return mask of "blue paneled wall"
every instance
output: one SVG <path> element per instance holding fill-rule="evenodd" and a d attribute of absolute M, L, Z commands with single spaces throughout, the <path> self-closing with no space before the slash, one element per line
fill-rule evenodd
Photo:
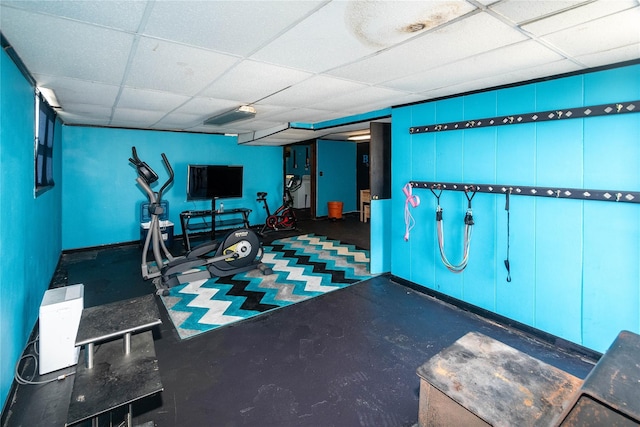
<path fill-rule="evenodd" d="M 640 191 L 640 114 L 631 114 L 410 135 L 409 127 L 522 113 L 635 100 L 640 99 L 640 65 L 625 67 L 399 108 L 393 110 L 391 271 L 395 275 L 598 351 L 604 352 L 621 329 L 640 331 L 640 206 L 636 204 L 567 200 L 512 196 L 510 206 L 510 256 L 513 282 L 506 282 L 507 219 L 504 195 L 478 193 L 473 200 L 474 225 L 469 265 L 462 274 L 451 273 L 442 265 L 437 245 L 434 196 L 427 190 L 416 190 L 423 202 L 413 213 L 417 223 L 408 242 L 404 241 L 402 186 L 410 180 L 470 183 L 529 185 Z M 440 201 L 444 211 L 445 247 L 450 261 L 457 262 L 461 259 L 466 201 L 463 192 L 445 192 Z"/>
<path fill-rule="evenodd" d="M 53 157 L 53 167 L 55 187 L 35 198 L 34 193 L 34 115 L 35 108 L 34 89 L 21 74 L 3 50 L 0 54 L 0 370 L 0 399 L 5 403 L 14 375 L 14 369 L 37 319 L 39 307 L 44 293 L 48 287 L 59 257 L 61 245 L 60 223 L 61 219 L 61 153 L 60 146 L 61 125 L 56 124 Z"/>
<path fill-rule="evenodd" d="M 179 215 L 181 211 L 191 209 L 209 209 L 212 203 L 203 201 L 186 201 L 187 164 L 244 165 L 244 179 L 243 198 L 222 200 L 225 208 L 244 207 L 251 209 L 250 224 L 263 223 L 266 217 L 263 207 L 256 202 L 256 193 L 263 190 L 269 193 L 268 200 L 271 206 L 277 206 L 282 199 L 283 178 L 282 147 L 241 146 L 237 144 L 235 138 L 217 135 L 65 126 L 63 142 L 63 249 L 80 248 L 138 240 L 140 233 L 139 216 L 140 204 L 146 201 L 146 196 L 135 182 L 136 174 L 135 168 L 128 162 L 132 146 L 136 146 L 139 156 L 157 172 L 160 178 L 153 188 L 157 191 L 168 176 L 161 159 L 161 152 L 166 154 L 175 172 L 175 181 L 162 198 L 169 201 L 170 220 L 174 223 L 174 234 L 181 234 Z"/>

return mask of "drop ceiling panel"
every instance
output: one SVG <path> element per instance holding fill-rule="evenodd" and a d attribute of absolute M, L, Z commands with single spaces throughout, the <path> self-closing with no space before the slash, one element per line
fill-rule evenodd
<path fill-rule="evenodd" d="M 367 86 L 366 85 L 336 78 L 319 75 L 272 95 L 257 103 L 258 106 L 262 103 L 267 104 L 279 105 L 294 108 L 300 108 L 337 96 L 347 93 L 354 92 Z"/>
<path fill-rule="evenodd" d="M 545 35 L 543 39 L 573 56 L 578 56 L 607 51 L 616 48 L 640 43 L 640 7 L 631 9 L 598 19 L 551 34 Z M 605 35 L 613 31 L 616 37 L 606 37 Z"/>
<path fill-rule="evenodd" d="M 187 102 L 190 98 L 186 96 L 165 92 L 147 90 L 130 88 L 124 88 L 120 96 L 117 104 L 117 108 L 137 109 L 163 112 L 170 111 Z"/>
<path fill-rule="evenodd" d="M 439 88 L 422 93 L 426 98 L 430 99 L 489 88 L 507 84 L 530 80 L 550 75 L 548 73 L 556 74 L 572 72 L 580 67 L 573 62 L 568 60 L 561 60 L 551 63 L 533 67 L 513 73 L 509 72 L 473 80 L 466 81 L 456 85 Z"/>
<path fill-rule="evenodd" d="M 63 17 L 72 20 L 95 24 L 106 27 L 133 32 L 137 30 L 146 8 L 148 1 L 119 1 L 111 0 L 109 1 L 85 1 L 80 8 L 77 1 L 15 1 L 3 2 L 3 5 L 9 5 L 12 7 L 22 9 L 27 11 Z"/>
<path fill-rule="evenodd" d="M 311 107 L 323 110 L 340 111 L 348 112 L 352 114 L 362 113 L 388 107 L 388 106 L 403 102 L 409 94 L 406 92 L 379 87 L 367 87 L 352 93 L 334 97 L 319 103 L 310 105 Z"/>
<path fill-rule="evenodd" d="M 575 72 L 579 70 L 580 66 L 573 61 L 566 59 L 562 59 L 562 60 L 519 70 L 505 74 L 505 78 L 512 82 L 521 82 L 545 77 L 551 75 L 556 75 Z"/>
<path fill-rule="evenodd" d="M 258 131 L 259 132 L 267 131 L 275 127 L 286 128 L 289 124 L 285 121 L 280 122 L 269 120 L 259 120 L 257 121 L 240 121 L 233 124 L 234 125 L 235 133 L 242 133 L 250 131 L 254 132 Z"/>
<path fill-rule="evenodd" d="M 431 70 L 425 74 L 414 75 L 403 79 L 399 79 L 384 84 L 400 90 L 416 89 L 422 87 L 424 92 L 450 86 L 452 81 L 463 83 L 469 81 L 479 80 L 488 76 L 493 76 L 507 73 L 514 69 L 529 68 L 560 60 L 561 56 L 534 41 L 526 41 L 502 48 Z"/>
<path fill-rule="evenodd" d="M 577 59 L 586 66 L 593 67 L 605 66 L 609 64 L 617 63 L 634 59 L 640 58 L 640 43 L 634 44 L 619 48 L 609 50 L 602 52 L 597 52 L 590 54 L 578 56 Z"/>
<path fill-rule="evenodd" d="M 224 75 L 203 91 L 201 95 L 238 101 L 242 103 L 250 104 L 292 85 L 300 82 L 312 76 L 312 74 L 289 68 L 247 60 L 238 64 L 228 73 Z"/>
<path fill-rule="evenodd" d="M 139 40 L 131 66 L 127 76 L 125 84 L 131 87 L 169 91 L 184 95 L 195 95 L 237 62 L 238 58 L 188 46 L 144 37 Z"/>
<path fill-rule="evenodd" d="M 206 128 L 202 125 L 203 121 L 201 115 L 193 114 L 171 113 L 163 117 L 162 120 L 154 124 L 153 129 L 188 129 L 198 127 L 202 127 L 203 132 Z M 208 130 L 210 133 L 211 129 Z"/>
<path fill-rule="evenodd" d="M 415 73 L 435 68 L 464 58 L 527 39 L 525 35 L 496 18 L 486 13 L 478 13 L 465 19 L 443 27 L 433 32 L 425 34 L 399 46 L 363 60 L 329 71 L 329 74 L 374 84 L 396 79 L 411 73 Z"/>
<path fill-rule="evenodd" d="M 397 105 L 556 75 L 640 58 L 640 3 L 636 0 L 561 0 L 297 1 L 0 1 L 0 29 L 10 44 L 6 52 L 15 51 L 37 83 L 54 90 L 63 108 L 59 116 L 68 124 L 182 130 L 210 133 L 250 132 L 263 138 L 257 144 L 291 143 L 291 139 L 308 136 L 288 131 L 280 138 L 277 133 L 293 122 L 302 126 L 349 121 L 349 117 Z M 257 108 L 256 118 L 231 123 L 223 127 L 203 126 L 203 120 L 247 103 Z M 324 136 L 338 128 L 314 133 Z"/>
<path fill-rule="evenodd" d="M 375 49 L 386 48 L 401 43 L 422 33 L 441 26 L 474 10 L 475 6 L 463 0 L 434 0 L 426 2 L 412 1 L 356 1 L 348 2 L 345 14 L 346 25 L 349 30 L 360 42 Z"/>
<path fill-rule="evenodd" d="M 348 2 L 338 1 L 340 2 L 331 2 L 260 50 L 255 53 L 252 58 L 302 70 L 317 73 L 351 61 L 374 52 L 376 49 L 364 45 L 355 38 L 343 24 L 346 9 Z"/>
<path fill-rule="evenodd" d="M 0 15 L 2 32 L 17 52 L 31 73 L 57 75 L 102 83 L 117 84 L 121 82 L 133 40 L 133 35 L 65 19 L 37 14 L 31 14 L 21 10 L 3 8 Z"/>
<path fill-rule="evenodd" d="M 164 116 L 164 112 L 158 111 L 143 110 L 124 108 L 116 108 L 113 114 L 113 121 L 117 121 L 120 126 L 136 128 L 150 128 Z"/>
<path fill-rule="evenodd" d="M 59 117 L 67 124 L 91 125 L 98 126 L 106 126 L 110 125 L 110 121 L 112 110 L 110 107 L 96 105 L 77 103 L 66 103 L 64 109 L 57 112 Z M 81 114 L 68 112 L 70 111 L 81 111 Z"/>
<path fill-rule="evenodd" d="M 300 108 L 296 109 L 286 109 L 281 111 L 280 113 L 265 115 L 265 118 L 271 121 L 283 123 L 292 122 L 304 123 L 319 122 L 327 120 L 331 120 L 343 116 L 335 112 L 309 108 Z"/>
<path fill-rule="evenodd" d="M 109 108 L 114 105 L 120 90 L 120 86 L 103 84 L 83 80 L 73 79 L 57 76 L 38 74 L 33 74 L 38 86 L 49 88 L 55 87 L 56 98 L 64 110 L 72 104 L 89 104 L 100 105 Z"/>
<path fill-rule="evenodd" d="M 515 23 L 520 23 L 533 20 L 575 7 L 581 4 L 587 3 L 593 0 L 543 0 L 526 2 L 519 0 L 505 0 L 489 7 Z"/>
<path fill-rule="evenodd" d="M 221 99 L 201 97 L 194 97 L 184 104 L 181 105 L 172 112 L 183 114 L 201 115 L 203 122 L 205 119 L 232 109 L 237 107 L 237 102 Z"/>
<path fill-rule="evenodd" d="M 544 19 L 537 20 L 522 26 L 523 29 L 537 36 L 541 36 L 547 34 L 555 32 L 585 23 L 595 19 L 609 15 L 638 6 L 637 0 L 609 0 L 607 1 L 596 1 L 592 3 L 585 4 L 583 7 L 573 8 L 562 13 L 557 14 Z"/>
<path fill-rule="evenodd" d="M 325 2 L 319 1 L 171 1 L 167 2 L 155 2 L 144 32 L 146 34 L 165 39 L 237 55 L 246 56 L 303 18 Z"/>

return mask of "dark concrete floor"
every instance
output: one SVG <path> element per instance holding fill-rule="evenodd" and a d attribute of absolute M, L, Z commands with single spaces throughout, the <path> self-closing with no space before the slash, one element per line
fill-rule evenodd
<path fill-rule="evenodd" d="M 581 378 L 592 369 L 592 362 L 528 336 L 447 304 L 395 282 L 390 277 L 380 276 L 328 294 L 185 340 L 180 340 L 160 302 L 163 324 L 153 332 L 164 392 L 134 405 L 134 425 L 152 421 L 158 426 L 412 426 L 417 422 L 419 381 L 415 369 L 469 331 L 479 331 Z M 137 244 L 119 247 L 64 254 L 58 279 L 67 283 L 85 283 L 85 307 L 93 306 L 151 293 L 156 289 L 140 277 L 140 251 Z M 19 386 L 11 404 L 3 411 L 2 426 L 64 426 L 72 382 L 68 380 L 41 386 Z M 369 227 L 348 214 L 343 220 L 302 220 L 296 234 L 311 232 L 369 249 Z M 265 242 L 292 234 L 284 232 L 265 235 Z M 99 425 L 109 425 L 109 417 L 102 417 Z M 112 424 L 118 425 L 121 414 L 116 414 Z M 180 243 L 177 238 L 172 248 L 179 251 Z"/>

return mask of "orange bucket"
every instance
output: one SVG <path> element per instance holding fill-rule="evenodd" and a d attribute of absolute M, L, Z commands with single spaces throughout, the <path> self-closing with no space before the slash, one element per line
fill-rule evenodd
<path fill-rule="evenodd" d="M 335 201 L 332 201 L 328 202 L 328 217 L 331 218 L 340 219 L 342 218 L 343 202 Z"/>

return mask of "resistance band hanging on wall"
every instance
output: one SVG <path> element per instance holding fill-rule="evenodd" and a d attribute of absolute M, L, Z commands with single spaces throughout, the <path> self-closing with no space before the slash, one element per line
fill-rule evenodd
<path fill-rule="evenodd" d="M 466 268 L 469 258 L 469 254 L 472 232 L 472 228 L 474 224 L 472 212 L 472 200 L 476 193 L 474 186 L 465 188 L 465 195 L 468 201 L 468 206 L 464 221 L 465 227 L 463 251 L 463 256 L 461 262 L 456 265 L 450 262 L 447 257 L 445 251 L 445 243 L 443 221 L 443 210 L 440 205 L 440 198 L 443 190 L 440 187 L 438 193 L 431 187 L 431 191 L 436 198 L 437 202 L 436 215 L 437 229 L 439 249 L 442 261 L 446 268 L 455 273 L 460 273 Z M 471 191 L 471 196 L 468 195 Z"/>
<path fill-rule="evenodd" d="M 415 225 L 415 220 L 412 215 L 409 209 L 409 204 L 414 208 L 418 207 L 420 203 L 420 200 L 418 196 L 412 194 L 412 188 L 410 184 L 407 184 L 402 188 L 406 198 L 405 201 L 404 213 L 405 225 L 405 233 L 404 237 L 405 241 L 409 240 L 410 231 L 412 230 Z"/>
<path fill-rule="evenodd" d="M 443 210 L 440 204 L 440 198 L 442 194 L 443 188 L 436 186 L 429 188 L 437 199 L 436 217 L 438 240 L 440 253 L 443 264 L 451 271 L 455 273 L 460 273 L 465 269 L 468 263 L 472 231 L 474 223 L 472 212 L 472 200 L 477 191 L 474 185 L 465 187 L 465 195 L 468 201 L 468 208 L 464 219 L 465 227 L 465 232 L 462 261 L 456 265 L 450 262 L 447 257 L 445 251 L 445 243 L 443 221 Z M 420 203 L 419 197 L 412 194 L 412 185 L 409 183 L 404 186 L 403 191 L 405 195 L 405 206 L 404 210 L 405 228 L 405 233 L 404 237 L 405 241 L 409 241 L 410 232 L 415 225 L 415 220 L 411 214 L 409 206 L 416 208 Z M 438 190 L 437 194 L 434 189 Z"/>
<path fill-rule="evenodd" d="M 506 258 L 504 261 L 505 267 L 507 271 L 507 276 L 506 281 L 511 283 L 511 273 L 509 257 L 510 251 L 510 195 L 513 188 L 509 188 L 509 191 L 505 193 L 506 195 L 505 209 L 507 213 L 507 239 Z"/>

